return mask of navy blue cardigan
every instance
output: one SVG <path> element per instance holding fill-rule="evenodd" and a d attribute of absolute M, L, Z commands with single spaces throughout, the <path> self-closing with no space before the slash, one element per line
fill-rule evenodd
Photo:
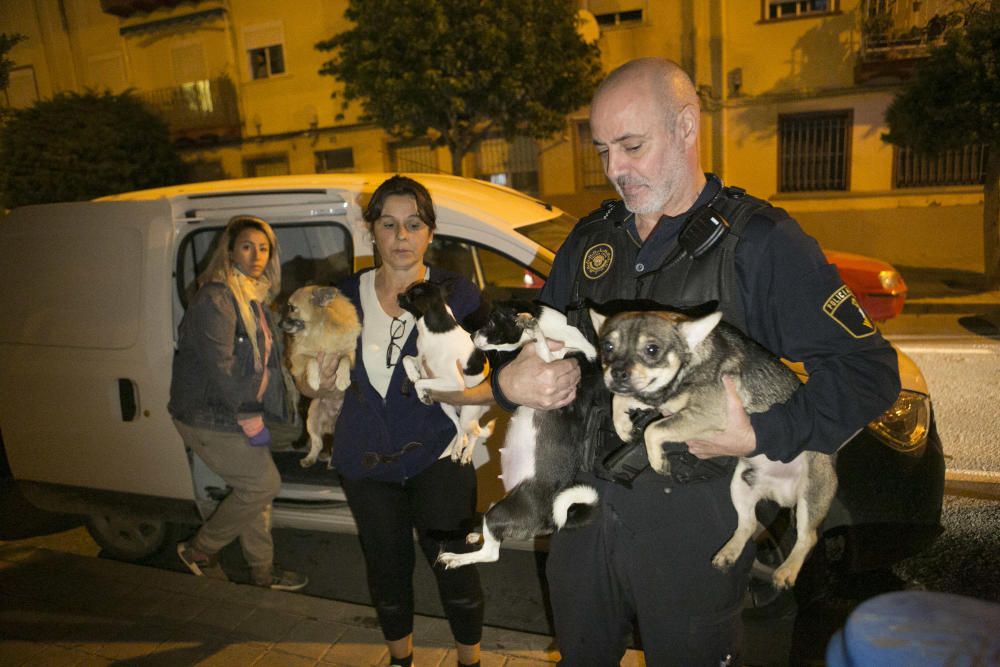
<path fill-rule="evenodd" d="M 340 474 L 349 479 L 369 478 L 384 481 L 403 481 L 420 473 L 436 461 L 455 435 L 454 425 L 437 404 L 425 405 L 419 401 L 401 363 L 396 365 L 384 400 L 372 386 L 363 363 L 361 336 L 358 338 L 356 362 L 335 429 L 333 444 L 333 465 Z M 431 266 L 430 281 L 450 283 L 448 303 L 459 322 L 478 310 L 481 304 L 481 295 L 473 284 L 458 274 Z M 354 303 L 364 326 L 364 314 L 361 307 L 359 289 L 361 271 L 341 283 L 338 288 Z M 402 348 L 401 356 L 415 355 L 417 333 L 414 327 Z"/>

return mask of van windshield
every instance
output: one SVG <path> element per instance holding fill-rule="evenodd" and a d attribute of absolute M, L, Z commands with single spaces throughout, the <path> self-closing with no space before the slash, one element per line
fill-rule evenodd
<path fill-rule="evenodd" d="M 541 222 L 516 228 L 517 232 L 525 236 L 554 253 L 559 249 L 577 222 L 577 218 L 567 213 L 563 213 L 557 217 Z"/>

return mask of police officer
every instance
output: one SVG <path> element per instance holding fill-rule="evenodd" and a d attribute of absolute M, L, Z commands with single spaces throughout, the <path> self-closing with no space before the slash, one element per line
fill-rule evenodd
<path fill-rule="evenodd" d="M 711 566 L 712 555 L 730 538 L 737 521 L 729 494 L 728 458 L 756 454 L 787 462 L 806 449 L 832 453 L 894 402 L 900 390 L 896 358 L 813 240 L 785 213 L 702 171 L 699 158 L 699 101 L 690 78 L 673 62 L 651 58 L 632 61 L 613 71 L 599 86 L 591 105 L 591 131 L 607 175 L 622 198 L 581 220 L 559 252 L 540 300 L 568 313 L 573 323 L 590 332 L 581 303 L 642 299 L 677 308 L 717 302 L 727 320 L 779 356 L 804 362 L 810 378 L 787 403 L 748 417 L 728 380 L 728 426 L 711 439 L 689 442 L 675 456 L 669 478 L 645 468 L 630 480 L 606 461 L 615 461 L 607 422 L 587 436 L 592 453 L 588 468 L 578 476 L 598 487 L 602 512 L 589 526 L 557 533 L 551 540 L 547 569 L 558 644 L 564 665 L 617 665 L 634 623 L 638 629 L 648 665 L 738 665 L 741 640 L 740 611 L 753 554 L 749 545 L 736 566 L 724 574 Z M 499 404 L 552 409 L 572 402 L 580 373 L 575 361 L 541 362 L 530 345 L 496 374 L 492 385 Z"/>

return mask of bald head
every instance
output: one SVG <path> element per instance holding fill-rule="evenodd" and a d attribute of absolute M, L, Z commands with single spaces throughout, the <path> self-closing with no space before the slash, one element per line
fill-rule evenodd
<path fill-rule="evenodd" d="M 674 62 L 666 59 L 650 57 L 632 60 L 620 66 L 607 75 L 598 87 L 593 99 L 594 105 L 604 96 L 626 89 L 633 93 L 649 96 L 656 109 L 662 112 L 664 121 L 671 125 L 678 111 L 689 105 L 696 111 L 700 111 L 700 103 L 694 86 L 691 80 L 681 67 Z"/>

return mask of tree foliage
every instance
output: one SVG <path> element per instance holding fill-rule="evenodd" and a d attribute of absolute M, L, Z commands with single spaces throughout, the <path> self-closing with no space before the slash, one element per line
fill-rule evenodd
<path fill-rule="evenodd" d="M 0 33 L 0 90 L 6 90 L 9 83 L 9 78 L 10 72 L 14 65 L 14 62 L 8 58 L 8 54 L 17 44 L 26 39 L 24 35 L 18 34 Z"/>
<path fill-rule="evenodd" d="M 406 139 L 429 136 L 437 145 L 446 144 L 452 153 L 453 171 L 458 172 L 462 158 L 484 135 L 495 130 L 510 139 L 519 133 L 542 139 L 564 129 L 566 114 L 588 103 L 601 74 L 597 45 L 586 44 L 577 32 L 575 3 L 561 0 L 350 0 L 345 15 L 355 26 L 315 46 L 335 54 L 319 71 L 342 81 L 344 105 L 359 99 L 366 115 L 392 135 Z"/>
<path fill-rule="evenodd" d="M 908 146 L 923 154 L 937 154 L 943 151 L 977 143 L 1000 145 L 1000 3 L 994 0 L 969 3 L 964 13 L 964 22 L 946 32 L 945 42 L 933 50 L 888 108 L 886 115 L 889 132 L 882 138 L 894 144 Z"/>
<path fill-rule="evenodd" d="M 43 100 L 30 107 L 14 111 L 0 131 L 0 192 L 6 207 L 38 203 L 81 200 L 138 189 L 181 183 L 184 173 L 184 166 L 171 142 L 166 124 L 131 93 L 88 93 L 63 93 L 50 100 Z"/>
<path fill-rule="evenodd" d="M 1000 0 L 974 0 L 965 5 L 961 23 L 947 32 L 944 43 L 932 50 L 927 59 L 918 66 L 914 78 L 906 84 L 887 109 L 886 120 L 889 130 L 882 138 L 892 143 L 913 148 L 915 152 L 931 155 L 973 144 L 987 145 L 987 160 L 984 179 L 983 237 L 984 243 L 984 272 L 987 285 L 1000 286 Z"/>

